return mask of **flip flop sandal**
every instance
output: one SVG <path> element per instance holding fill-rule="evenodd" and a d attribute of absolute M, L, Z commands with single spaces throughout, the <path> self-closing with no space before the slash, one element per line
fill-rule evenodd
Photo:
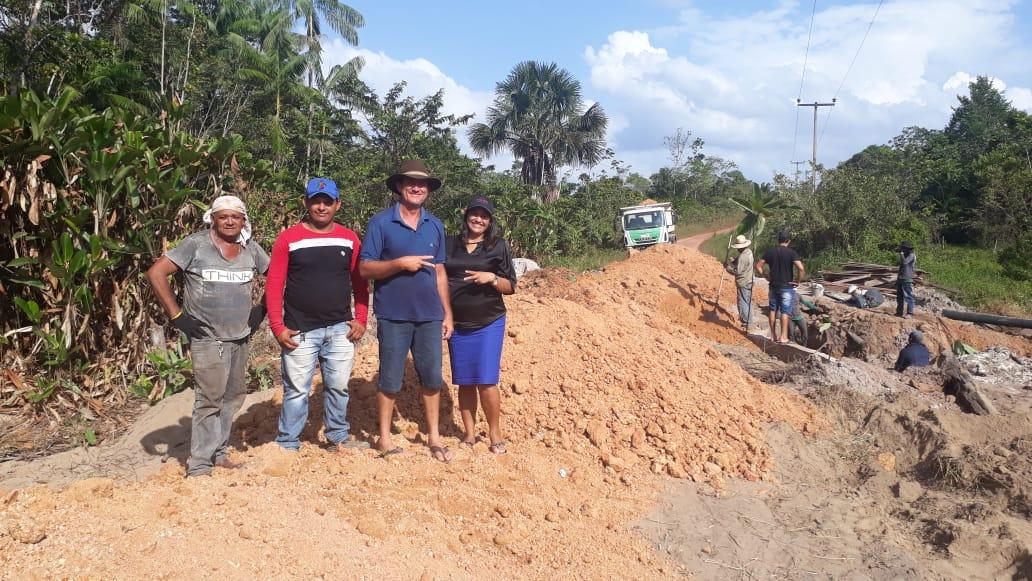
<path fill-rule="evenodd" d="M 477 441 L 464 441 L 464 440 L 459 442 L 459 447 L 464 447 L 472 449 Z"/>
<path fill-rule="evenodd" d="M 452 460 L 449 457 L 449 451 L 447 447 L 437 446 L 430 446 L 429 448 L 433 458 L 443 463 L 448 463 Z"/>
<path fill-rule="evenodd" d="M 508 453 L 506 447 L 507 442 L 503 440 L 489 446 L 489 452 L 500 455 Z"/>
<path fill-rule="evenodd" d="M 406 451 L 400 447 L 396 447 L 385 451 L 380 451 L 377 456 L 382 459 L 386 459 L 391 456 L 401 454 L 402 454 Z"/>

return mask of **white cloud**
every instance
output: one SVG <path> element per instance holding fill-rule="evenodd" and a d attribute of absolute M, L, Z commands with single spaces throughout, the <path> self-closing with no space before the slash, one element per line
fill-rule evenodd
<path fill-rule="evenodd" d="M 976 75 L 971 75 L 963 71 L 958 71 L 945 82 L 942 87 L 943 90 L 952 94 L 966 94 L 969 85 L 977 80 Z M 1002 91 L 1007 89 L 1007 85 L 1001 80 L 995 77 L 990 76 L 989 78 L 993 87 Z"/>
<path fill-rule="evenodd" d="M 809 4 L 785 0 L 772 9 L 729 18 L 715 18 L 694 5 L 686 8 L 677 24 L 650 32 L 622 30 L 611 33 L 601 46 L 587 46 L 584 53 L 595 95 L 611 115 L 620 115 L 624 121 L 611 131 L 620 158 L 634 161 L 636 171 L 650 173 L 667 163 L 661 140 L 683 126 L 706 141 L 705 151 L 732 158 L 755 180 L 769 180 L 771 170 L 790 171 L 789 160 L 809 157 L 812 110 L 795 108 L 809 25 Z M 819 132 L 823 132 L 818 153 L 821 164 L 832 165 L 872 143 L 885 143 L 906 126 L 943 127 L 958 94 L 974 77 L 963 70 L 1012 78 L 1027 86 L 1030 81 L 1023 55 L 1029 53 L 1016 30 L 1011 0 L 902 0 L 884 3 L 855 63 L 838 94 L 838 102 L 824 131 L 828 110 L 820 111 Z M 816 12 L 802 96 L 802 101 L 828 100 L 837 92 L 878 4 L 870 1 L 829 7 Z M 1015 87 L 1006 93 L 1016 107 L 1032 106 L 1032 90 Z"/>
<path fill-rule="evenodd" d="M 334 65 L 343 64 L 359 55 L 366 61 L 360 77 L 381 96 L 398 82 L 404 80 L 407 84 L 404 94 L 419 98 L 431 95 L 442 89 L 444 93 L 443 113 L 461 116 L 475 114 L 474 122 L 482 119 L 486 109 L 493 99 L 492 93 L 472 89 L 461 84 L 441 70 L 438 66 L 426 59 L 397 60 L 384 53 L 353 47 L 336 38 L 325 46 L 323 61 L 324 70 L 328 72 Z M 457 129 L 460 147 L 466 154 L 473 155 L 468 143 L 464 126 Z M 509 167 L 509 159 L 493 160 L 484 163 L 496 163 L 501 170 Z"/>
<path fill-rule="evenodd" d="M 1027 112 L 1032 113 L 1032 89 L 1020 87 L 1015 87 L 1006 92 L 1006 97 L 1012 101 L 1012 105 Z"/>
<path fill-rule="evenodd" d="M 1009 87 L 1002 79 L 990 76 L 989 78 L 993 87 L 1004 92 L 1005 96 L 1015 108 L 1027 111 L 1032 111 L 1032 89 L 1021 87 Z M 968 86 L 977 80 L 976 76 L 959 70 L 942 85 L 942 91 L 952 95 L 963 95 L 967 93 Z"/>

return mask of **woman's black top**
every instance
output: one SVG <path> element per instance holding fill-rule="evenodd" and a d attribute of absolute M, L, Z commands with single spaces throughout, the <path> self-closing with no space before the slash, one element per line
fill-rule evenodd
<path fill-rule="evenodd" d="M 485 249 L 483 243 L 478 243 L 472 253 L 467 252 L 466 246 L 461 236 L 448 236 L 446 242 L 447 259 L 445 265 L 447 271 L 452 312 L 455 328 L 469 330 L 481 328 L 495 321 L 507 312 L 501 293 L 491 284 L 482 285 L 462 279 L 467 276 L 466 270 L 490 272 L 509 280 L 515 290 L 516 278 L 509 245 L 504 239 L 498 239 L 492 249 Z"/>

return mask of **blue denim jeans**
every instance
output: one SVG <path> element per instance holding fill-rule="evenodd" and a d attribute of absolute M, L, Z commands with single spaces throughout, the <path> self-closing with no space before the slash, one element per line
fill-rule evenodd
<path fill-rule="evenodd" d="M 320 365 L 323 379 L 325 436 L 331 443 L 342 443 L 349 439 L 350 426 L 346 419 L 347 406 L 349 401 L 348 383 L 354 361 L 355 345 L 346 337 L 351 327 L 345 322 L 330 326 L 303 332 L 295 337 L 298 347 L 292 350 L 282 350 L 281 359 L 284 388 L 283 403 L 278 425 L 279 434 L 275 441 L 285 449 L 295 450 L 299 448 L 299 438 L 307 420 L 309 399 L 316 363 Z"/>
<path fill-rule="evenodd" d="M 380 362 L 379 391 L 388 394 L 396 394 L 401 391 L 406 359 L 411 350 L 415 369 L 423 387 L 428 389 L 439 390 L 443 388 L 444 384 L 442 373 L 442 321 L 409 322 L 378 319 L 377 324 Z"/>
<path fill-rule="evenodd" d="M 769 307 L 771 311 L 779 311 L 783 315 L 791 315 L 793 309 L 792 305 L 795 289 L 790 286 L 785 287 L 771 287 L 769 294 Z"/>

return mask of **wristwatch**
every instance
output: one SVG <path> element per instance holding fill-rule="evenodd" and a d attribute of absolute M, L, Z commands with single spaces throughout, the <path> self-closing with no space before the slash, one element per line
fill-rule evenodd
<path fill-rule="evenodd" d="M 491 283 L 492 286 L 496 286 L 498 281 L 499 281 L 499 278 L 497 274 L 494 274 L 494 277 Z"/>

